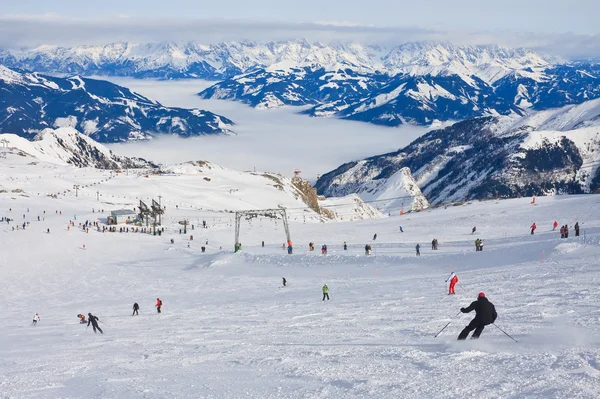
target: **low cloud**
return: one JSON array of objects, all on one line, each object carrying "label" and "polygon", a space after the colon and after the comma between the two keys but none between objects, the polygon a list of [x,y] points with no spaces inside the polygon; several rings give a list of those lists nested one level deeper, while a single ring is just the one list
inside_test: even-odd
[{"label": "low cloud", "polygon": [[367,44],[396,45],[413,41],[447,41],[457,44],[496,44],[512,47],[523,47],[568,59],[600,57],[600,35],[589,35],[569,33],[539,33],[499,31],[450,30],[445,28],[399,27],[380,27],[343,21],[327,21],[304,23],[290,23],[267,21],[219,19],[136,19],[123,14],[116,18],[103,20],[88,20],[64,18],[54,14],[36,16],[0,16],[0,47],[11,49],[44,45],[66,46],[104,44],[117,41],[152,42],[175,41],[195,41],[205,44],[239,40],[268,41],[304,38],[311,42],[356,41]]}]

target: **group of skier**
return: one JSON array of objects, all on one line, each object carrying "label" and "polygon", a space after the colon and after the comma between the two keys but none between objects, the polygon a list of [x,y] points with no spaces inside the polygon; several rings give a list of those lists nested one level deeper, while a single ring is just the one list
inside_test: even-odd
[{"label": "group of skier", "polygon": [[476,251],[477,252],[483,251],[483,240],[479,238],[478,237],[475,241],[475,245]]},{"label": "group of skier", "polygon": [[[86,316],[83,314],[77,314],[77,318],[79,319],[79,324],[87,324],[88,328],[91,323],[94,333],[98,331],[103,335],[103,330],[99,327],[98,322],[100,321],[98,317],[88,312],[88,318],[86,322]],[[158,297],[155,307],[156,307],[158,313],[161,313],[162,305],[162,300]],[[32,326],[36,326],[41,319],[38,313],[36,313],[33,318]],[[132,316],[139,315],[139,306],[137,302],[133,306],[133,311]],[[285,278],[284,280],[284,287],[285,285]]]}]

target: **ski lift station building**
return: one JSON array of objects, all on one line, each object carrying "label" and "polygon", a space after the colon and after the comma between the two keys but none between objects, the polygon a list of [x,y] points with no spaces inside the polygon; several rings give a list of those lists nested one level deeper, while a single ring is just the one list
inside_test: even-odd
[{"label": "ski lift station building", "polygon": [[133,210],[126,209],[117,210],[111,211],[111,215],[108,218],[108,224],[116,224],[133,222],[137,217],[137,213]]}]

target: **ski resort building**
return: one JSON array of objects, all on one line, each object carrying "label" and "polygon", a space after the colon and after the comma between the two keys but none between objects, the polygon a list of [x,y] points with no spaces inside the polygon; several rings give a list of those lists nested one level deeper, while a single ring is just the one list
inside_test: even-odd
[{"label": "ski resort building", "polygon": [[108,224],[116,224],[133,222],[137,217],[137,215],[135,211],[127,209],[122,209],[120,210],[111,211],[111,216],[108,217]]}]

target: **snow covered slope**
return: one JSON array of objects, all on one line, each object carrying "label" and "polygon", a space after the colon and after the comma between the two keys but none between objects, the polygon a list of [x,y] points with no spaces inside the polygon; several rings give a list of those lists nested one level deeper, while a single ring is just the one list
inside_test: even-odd
[{"label": "snow covered slope", "polygon": [[354,164],[350,164],[348,169],[342,174],[336,176],[330,180],[326,193],[327,195],[336,196],[345,195],[349,192],[357,193],[363,200],[370,202],[375,206],[385,212],[414,211],[422,210],[429,207],[429,203],[421,191],[411,175],[409,168],[402,168],[386,178],[379,176],[379,171],[375,169],[366,170],[367,161],[361,161]]},{"label": "snow covered slope", "polygon": [[141,168],[152,168],[157,166],[152,163],[140,158],[130,158],[116,155],[107,148],[72,128],[67,127],[54,130],[46,129],[36,135],[31,141],[13,134],[0,134],[0,143],[2,147],[0,151],[0,156],[5,164],[11,164],[20,157],[34,163],[38,161],[61,165],[69,164],[78,167],[92,167],[100,169]]},{"label": "snow covered slope", "polygon": [[[379,219],[336,223],[304,223],[300,218],[289,223],[295,250],[290,256],[280,247],[285,238],[281,224],[269,219],[242,221],[242,251],[233,255],[233,215],[198,209],[208,185],[191,194],[185,184],[198,188],[198,181],[185,176],[139,177],[122,174],[89,190],[56,198],[0,192],[0,216],[16,219],[9,224],[0,223],[3,305],[0,309],[0,369],[3,396],[14,398],[246,398],[460,398],[597,398],[600,373],[599,310],[600,205],[596,196],[567,196],[539,199],[534,207],[529,198],[468,204]],[[168,195],[163,234],[85,232],[77,224],[87,221],[103,223],[109,210],[137,204],[137,197]],[[480,339],[456,342],[457,333],[474,317],[457,312],[472,302],[482,290],[498,310],[497,326],[487,325]],[[11,169],[10,184],[28,184],[31,192],[45,192],[59,181],[92,179],[92,171],[76,170],[76,177],[58,165],[56,171]],[[550,227],[556,219],[560,224],[580,222],[582,237],[562,239]],[[104,335],[78,323],[76,314],[90,312],[99,318]],[[452,270],[460,279],[455,296],[448,296],[445,280]],[[485,242],[484,252],[474,252],[471,226]],[[329,246],[328,255],[308,251],[307,242]],[[331,300],[322,302],[321,287],[327,283]],[[199,193],[202,197],[194,208],[183,205]],[[266,195],[258,205],[271,206],[278,200]],[[184,218],[192,222],[186,234],[179,234]],[[535,220],[540,228],[532,237],[527,228]],[[439,240],[439,251],[428,250],[433,237]],[[163,301],[162,314],[155,313],[156,297]],[[364,256],[364,244],[371,243],[374,255]],[[36,327],[29,326],[35,312],[42,317]],[[25,229],[11,230],[16,223],[31,222]],[[416,243],[422,244],[421,257],[413,255]],[[140,305],[139,315],[131,316],[134,302]],[[511,335],[518,343],[505,336],[496,326]],[[100,189],[100,201],[92,194]],[[1,162],[2,173],[10,170]],[[209,228],[200,228],[204,218]],[[76,224],[67,231],[69,220]]]},{"label": "snow covered slope", "polygon": [[[187,210],[209,210],[218,214],[220,218],[229,220],[232,211],[283,207],[287,209],[290,220],[306,222],[326,222],[334,220],[357,220],[383,217],[383,214],[357,197],[335,198],[317,202],[316,190],[308,186],[314,193],[314,197],[290,178],[272,173],[238,172],[204,161],[187,162],[160,169],[152,163],[139,159],[118,156],[72,129],[64,128],[56,131],[46,130],[32,142],[14,135],[0,135],[0,140],[7,139],[9,148],[0,148],[0,175],[2,179],[0,190],[6,193],[21,192],[27,196],[54,196],[73,195],[73,185],[80,185],[79,196],[96,198],[98,193],[114,207],[137,207],[139,199],[157,198],[161,194],[165,204]],[[114,169],[108,180],[105,169]],[[37,191],[34,186],[43,186],[45,191]],[[328,212],[329,206],[339,213]],[[44,179],[44,184],[36,183],[38,179]]]},{"label": "snow covered slope", "polygon": [[332,194],[341,195],[368,190],[374,182],[382,184],[403,168],[409,167],[417,183],[427,198],[433,203],[470,199],[595,192],[600,186],[600,100],[592,100],[576,106],[567,106],[557,110],[542,111],[526,117],[489,117],[466,120],[444,129],[433,131],[416,140],[408,146],[393,153],[372,157],[362,161],[349,163],[321,177],[316,186],[321,194],[328,195]]},{"label": "snow covered slope", "polygon": [[232,122],[228,119],[210,112],[196,109],[169,108],[120,86],[105,81],[88,79],[77,76],[66,78],[59,78],[15,71],[0,65],[0,132],[15,133],[22,137],[31,138],[40,131],[49,127],[73,127],[100,142],[114,142],[147,139],[158,133],[175,134],[185,137],[207,134],[231,133]]}]

